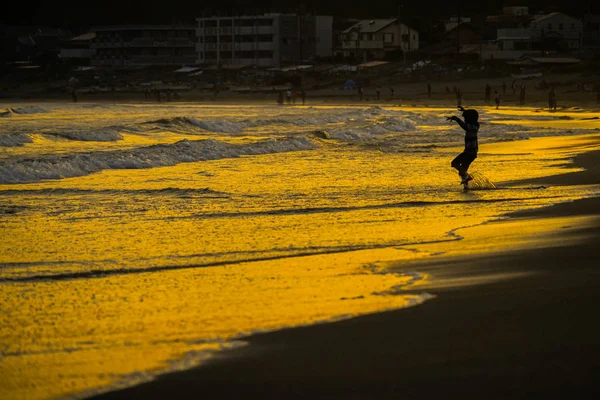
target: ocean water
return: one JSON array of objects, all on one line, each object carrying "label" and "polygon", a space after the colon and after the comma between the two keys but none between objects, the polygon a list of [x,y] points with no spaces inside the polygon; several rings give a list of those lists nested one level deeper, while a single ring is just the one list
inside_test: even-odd
[{"label": "ocean water", "polygon": [[461,243],[455,230],[500,218],[509,212],[597,195],[596,187],[543,187],[517,183],[521,180],[575,170],[567,158],[586,149],[587,137],[598,134],[599,124],[584,113],[544,114],[531,109],[481,110],[480,155],[471,168],[497,184],[497,189],[464,191],[449,163],[461,149],[464,132],[454,123],[445,122],[445,115],[458,115],[453,109],[343,106],[293,107],[281,106],[202,106],[191,104],[0,104],[0,187],[0,397],[10,399],[77,398],[146,381],[159,374],[201,364],[220,351],[243,345],[243,335],[329,321],[420,304],[432,297],[429,293],[407,295],[403,292],[430,278],[416,270],[401,272],[387,267],[433,256],[417,249],[419,244]]}]

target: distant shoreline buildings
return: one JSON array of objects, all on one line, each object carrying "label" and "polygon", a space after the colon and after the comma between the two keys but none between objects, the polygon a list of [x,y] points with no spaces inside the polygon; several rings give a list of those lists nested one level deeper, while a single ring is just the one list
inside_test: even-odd
[{"label": "distant shoreline buildings", "polygon": [[[199,65],[217,68],[233,68],[245,66],[264,68],[280,68],[324,62],[343,62],[358,64],[379,61],[396,61],[406,59],[411,53],[425,60],[464,58],[481,62],[514,62],[526,57],[597,57],[600,52],[600,15],[588,15],[579,19],[560,12],[532,14],[527,6],[503,7],[501,14],[482,16],[451,16],[444,20],[429,22],[430,27],[437,23],[442,29],[441,33],[421,32],[404,22],[406,18],[390,18],[353,20],[304,13],[214,16],[197,18],[195,24],[133,25],[98,26],[85,33],[74,36],[61,29],[0,26],[1,64],[20,62],[36,62],[56,58],[73,66],[87,65],[96,67],[173,66]],[[420,40],[426,35],[425,43]]]}]

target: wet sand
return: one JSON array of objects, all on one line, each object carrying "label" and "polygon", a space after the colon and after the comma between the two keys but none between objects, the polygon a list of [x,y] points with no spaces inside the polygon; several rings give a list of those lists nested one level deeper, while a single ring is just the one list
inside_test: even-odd
[{"label": "wet sand", "polygon": [[[415,288],[418,292],[426,291],[437,296],[419,306],[355,318],[339,322],[254,335],[246,339],[248,346],[224,352],[205,365],[186,371],[162,376],[154,381],[97,397],[106,399],[139,398],[231,398],[294,399],[388,399],[471,398],[475,399],[538,398],[596,398],[600,391],[597,383],[600,376],[600,330],[596,324],[597,306],[600,301],[600,265],[598,261],[600,198],[591,198],[513,215],[514,220],[549,221],[561,217],[579,216],[594,222],[583,227],[565,226],[553,232],[554,245],[516,251],[464,257],[451,257],[395,267],[400,270],[415,270],[432,275],[430,286]],[[599,151],[577,155],[574,163],[587,171],[539,179],[527,182],[543,185],[600,184]],[[510,278],[476,282],[477,278],[491,275],[506,276]],[[496,222],[489,224],[492,232]]]}]

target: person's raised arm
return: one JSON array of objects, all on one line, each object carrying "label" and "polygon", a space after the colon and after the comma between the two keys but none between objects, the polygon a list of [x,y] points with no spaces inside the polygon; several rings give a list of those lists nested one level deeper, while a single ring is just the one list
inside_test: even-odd
[{"label": "person's raised arm", "polygon": [[447,121],[456,121],[462,128],[466,130],[466,123],[459,118],[455,116],[450,116],[452,117],[446,117]]}]

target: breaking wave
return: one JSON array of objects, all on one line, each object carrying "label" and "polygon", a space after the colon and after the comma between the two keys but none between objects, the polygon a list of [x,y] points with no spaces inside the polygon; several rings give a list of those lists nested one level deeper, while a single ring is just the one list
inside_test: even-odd
[{"label": "breaking wave", "polygon": [[0,163],[0,183],[24,183],[50,179],[60,179],[85,175],[107,169],[140,169],[175,165],[180,163],[238,157],[244,155],[256,155],[315,149],[319,146],[305,137],[289,139],[269,139],[249,144],[231,144],[211,139],[195,141],[185,139],[174,144],[149,146],[130,150],[106,151],[79,153],[64,156],[56,155],[50,155],[33,158],[9,160]]},{"label": "breaking wave", "polygon": [[32,114],[45,113],[49,111],[37,106],[25,106],[23,107],[9,107],[4,110],[0,112],[0,117],[11,117],[16,114]]},{"label": "breaking wave", "polygon": [[189,128],[199,128],[206,131],[225,133],[240,133],[249,125],[243,123],[225,120],[217,120],[211,121],[199,120],[192,117],[181,116],[179,117],[167,118],[143,123],[146,124],[155,124],[167,128],[175,128],[176,131],[182,131],[189,134]]},{"label": "breaking wave", "polygon": [[416,129],[415,124],[409,119],[400,119],[384,118],[384,119],[353,127],[347,127],[334,129],[329,132],[331,137],[340,140],[348,141],[353,140],[369,139],[378,135],[382,135],[397,132],[402,132],[414,130]]},{"label": "breaking wave", "polygon": [[0,134],[0,146],[5,147],[17,147],[22,146],[26,143],[32,143],[32,139],[26,134],[22,133],[8,133],[6,134]]},{"label": "breaking wave", "polygon": [[[372,107],[367,109],[341,110],[327,110],[311,109],[305,110],[300,114],[289,113],[263,119],[244,119],[239,121],[223,119],[198,119],[193,117],[181,116],[145,122],[143,125],[153,124],[165,129],[170,129],[191,134],[190,130],[199,129],[209,132],[236,134],[240,133],[249,128],[262,127],[277,125],[287,125],[303,127],[315,126],[319,128],[329,124],[349,122],[363,122],[367,121],[390,126],[386,131],[414,129],[414,123],[407,118],[406,114],[395,111],[386,110],[379,107]],[[377,121],[380,116],[383,121]],[[392,124],[397,124],[395,130]]]},{"label": "breaking wave", "polygon": [[61,137],[70,140],[86,141],[107,142],[122,140],[123,136],[119,132],[120,129],[116,127],[109,127],[105,128],[102,128],[98,130],[82,130],[74,131],[52,132],[45,132],[42,134],[52,136]]}]

